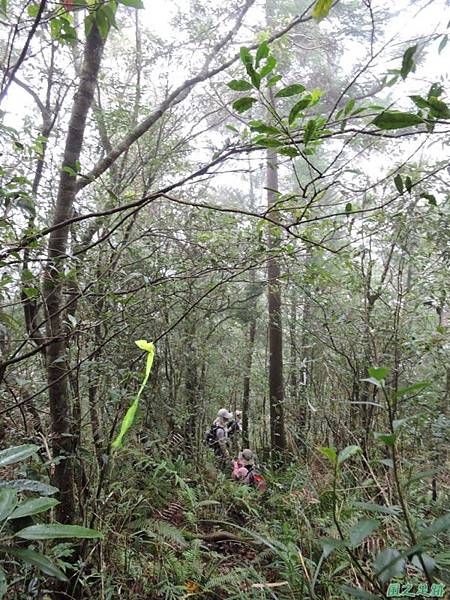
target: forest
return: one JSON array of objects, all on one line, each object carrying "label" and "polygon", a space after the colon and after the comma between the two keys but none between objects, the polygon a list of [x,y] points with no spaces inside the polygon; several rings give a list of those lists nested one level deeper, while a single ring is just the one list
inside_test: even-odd
[{"label": "forest", "polygon": [[450,598],[450,197],[449,2],[437,0],[0,0],[0,598],[7,600],[353,600]]}]

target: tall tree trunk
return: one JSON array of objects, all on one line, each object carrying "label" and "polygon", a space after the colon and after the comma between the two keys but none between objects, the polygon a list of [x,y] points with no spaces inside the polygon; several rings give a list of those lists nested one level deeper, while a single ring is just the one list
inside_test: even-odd
[{"label": "tall tree trunk", "polygon": [[[268,305],[269,349],[269,391],[270,413],[270,431],[272,456],[274,463],[282,463],[286,447],[285,425],[284,423],[283,366],[282,312],[280,274],[280,267],[276,253],[279,243],[277,226],[270,225],[269,230],[269,249],[270,253],[268,261]],[[276,152],[269,148],[267,152],[267,202],[269,211],[275,203],[278,186],[278,161]],[[271,88],[270,95],[271,103],[275,102]],[[277,213],[271,213],[272,218]]]},{"label": "tall tree trunk", "polygon": [[289,321],[290,353],[290,368],[289,381],[290,399],[292,406],[296,406],[298,398],[297,359],[297,347],[296,343],[297,335],[297,295],[295,289],[294,289],[291,296],[291,308]]},{"label": "tall tree trunk", "polygon": [[243,391],[242,418],[242,443],[244,448],[250,447],[249,438],[249,409],[250,387],[254,345],[256,330],[256,318],[252,318],[248,326],[248,333],[247,348],[245,364],[245,369]]},{"label": "tall tree trunk", "polygon": [[192,321],[187,324],[186,363],[185,382],[186,402],[187,416],[184,427],[185,437],[185,447],[189,455],[193,456],[193,450],[196,437],[196,416],[199,409],[199,359],[196,345],[196,323]]},{"label": "tall tree trunk", "polygon": [[[71,425],[70,421],[71,409],[67,381],[66,354],[66,345],[64,337],[63,314],[62,277],[64,270],[64,261],[68,240],[68,226],[61,226],[53,231],[49,236],[48,261],[44,276],[44,294],[47,315],[46,332],[47,337],[51,342],[47,350],[47,374],[49,389],[49,400],[53,441],[53,453],[55,458],[62,457],[55,467],[54,482],[59,489],[61,502],[58,506],[57,519],[64,524],[74,519],[75,507],[73,472],[70,457],[72,453]],[[57,226],[70,218],[76,193],[76,177],[70,174],[70,169],[76,172],[81,152],[87,117],[92,102],[100,65],[104,43],[97,28],[94,24],[86,40],[79,84],[74,99],[66,140],[54,216],[52,225]]]}]

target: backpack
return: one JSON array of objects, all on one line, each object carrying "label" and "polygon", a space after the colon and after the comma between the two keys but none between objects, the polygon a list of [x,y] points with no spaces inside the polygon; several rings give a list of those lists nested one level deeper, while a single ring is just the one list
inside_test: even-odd
[{"label": "backpack", "polygon": [[228,436],[231,437],[236,433],[240,434],[241,433],[241,429],[238,422],[235,420],[233,420],[229,423],[228,428]]},{"label": "backpack", "polygon": [[213,423],[211,427],[207,432],[204,439],[205,443],[208,447],[213,448],[217,445],[218,442],[217,437],[217,430],[222,428],[225,432],[225,429],[219,425],[215,423]]},{"label": "backpack", "polygon": [[255,488],[261,492],[265,492],[267,489],[267,484],[264,478],[259,471],[252,466],[246,466],[248,472],[246,478],[245,476],[244,482],[248,485]]}]

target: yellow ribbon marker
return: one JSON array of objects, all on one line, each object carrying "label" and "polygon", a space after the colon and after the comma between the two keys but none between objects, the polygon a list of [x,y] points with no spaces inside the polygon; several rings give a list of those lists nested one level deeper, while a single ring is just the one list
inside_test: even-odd
[{"label": "yellow ribbon marker", "polygon": [[133,424],[138,407],[140,397],[149,377],[153,363],[155,351],[155,347],[154,344],[145,340],[139,340],[134,342],[140,349],[147,352],[147,357],[145,375],[137,395],[135,399],[129,408],[122,422],[120,432],[112,444],[112,448],[120,448],[122,445],[123,438],[129,429]]}]

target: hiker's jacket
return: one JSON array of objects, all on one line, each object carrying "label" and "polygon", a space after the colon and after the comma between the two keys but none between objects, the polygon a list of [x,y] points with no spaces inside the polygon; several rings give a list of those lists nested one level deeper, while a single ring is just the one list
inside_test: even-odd
[{"label": "hiker's jacket", "polygon": [[216,443],[214,448],[217,454],[219,454],[225,457],[229,457],[227,445],[228,441],[228,434],[227,423],[218,418],[214,421],[213,426],[215,433]]},{"label": "hiker's jacket", "polygon": [[256,489],[261,492],[265,492],[267,490],[267,486],[266,482],[264,478],[258,470],[252,465],[243,465],[237,461],[233,461],[233,465],[232,478]]},{"label": "hiker's jacket", "polygon": [[239,480],[244,481],[247,477],[249,473],[249,471],[247,467],[243,465],[236,461],[234,461],[233,464],[232,478],[236,480]]},{"label": "hiker's jacket", "polygon": [[227,430],[228,434],[228,436],[233,436],[235,433],[240,434],[242,433],[242,423],[238,420],[232,420],[228,426]]}]

